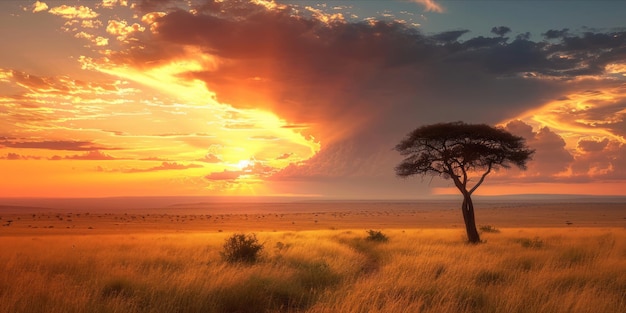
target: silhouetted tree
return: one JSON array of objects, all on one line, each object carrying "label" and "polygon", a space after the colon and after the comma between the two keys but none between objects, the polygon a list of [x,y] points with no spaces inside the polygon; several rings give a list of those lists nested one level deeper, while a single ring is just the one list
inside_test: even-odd
[{"label": "silhouetted tree", "polygon": [[[414,175],[433,175],[452,180],[463,196],[462,210],[469,243],[477,243],[481,241],[475,224],[474,209],[471,195],[483,182],[486,176],[493,170],[499,168],[509,168],[514,165],[522,169],[526,169],[526,163],[531,157],[534,152],[526,146],[523,138],[513,135],[501,128],[496,128],[483,124],[468,124],[461,122],[452,122],[421,126],[410,133],[394,148],[406,158],[394,168],[398,177],[408,177]],[[478,181],[472,186],[468,186],[471,173],[480,173]]]}]

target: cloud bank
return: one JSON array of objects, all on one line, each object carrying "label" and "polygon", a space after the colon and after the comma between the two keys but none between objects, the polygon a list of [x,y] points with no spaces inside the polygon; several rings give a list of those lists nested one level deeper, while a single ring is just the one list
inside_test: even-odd
[{"label": "cloud bank", "polygon": [[[503,25],[490,25],[492,36],[472,36],[471,30],[463,29],[427,34],[401,20],[352,19],[337,9],[327,10],[271,1],[212,1],[142,0],[127,8],[125,1],[104,1],[101,8],[121,7],[134,10],[135,20],[109,19],[98,29],[85,26],[83,39],[109,38],[110,49],[93,48],[94,55],[79,58],[84,69],[97,71],[165,89],[175,83],[189,87],[203,86],[206,103],[220,103],[233,109],[223,113],[221,128],[233,134],[248,131],[238,139],[250,145],[267,145],[272,151],[256,149],[254,167],[239,169],[210,167],[203,181],[235,181],[242,177],[255,177],[290,194],[289,183],[334,184],[348,190],[354,184],[364,185],[363,193],[386,192],[403,183],[393,179],[393,167],[400,158],[392,150],[393,146],[415,127],[426,124],[461,120],[472,123],[498,124],[524,137],[537,152],[527,172],[493,176],[500,180],[572,182],[623,179],[626,96],[626,33],[623,29],[547,29],[535,39],[529,33]],[[301,141],[319,143],[320,148],[309,160],[298,157],[304,153],[282,146],[283,135],[253,133],[265,125],[262,118],[241,119],[242,114],[255,110],[274,113],[281,122],[281,128],[302,135]],[[14,70],[5,70],[4,75],[32,92],[52,94],[70,93],[82,81],[35,76]],[[3,141],[1,145],[14,148],[41,148],[80,151],[108,150],[89,141]],[[47,11],[66,19],[97,20],[101,12],[87,7],[61,5]],[[211,145],[227,145],[228,140],[217,136],[170,136],[204,151]],[[427,11],[443,13],[445,9],[434,0],[411,0]],[[188,159],[215,165],[225,160],[222,156],[212,152],[202,157]],[[167,114],[186,114],[194,109],[182,106],[161,112],[155,120]],[[178,169],[180,163],[164,163],[148,170]],[[103,84],[103,93],[122,89],[123,84]],[[242,154],[239,160],[247,160],[251,156]],[[131,76],[131,71],[145,76]],[[158,79],[168,83],[158,86]],[[200,133],[189,129],[186,134]]]},{"label": "cloud bank", "polygon": [[[332,21],[299,15],[292,6],[281,5],[270,7],[254,2],[239,1],[233,2],[206,1],[190,9],[171,7],[175,1],[144,1],[138,7],[145,15],[158,8],[169,8],[166,13],[154,18],[150,26],[151,32],[141,36],[125,50],[112,55],[113,60],[133,66],[159,65],[182,58],[190,58],[183,48],[191,46],[216,59],[217,66],[183,73],[189,80],[200,80],[215,93],[218,100],[240,108],[258,108],[274,112],[291,123],[308,125],[303,132],[320,140],[323,150],[305,163],[291,165],[273,176],[275,180],[360,177],[374,177],[390,171],[395,158],[388,150],[412,128],[428,123],[459,120],[496,124],[522,115],[527,111],[581,90],[623,86],[625,77],[607,72],[608,68],[626,60],[626,32],[617,30],[576,32],[565,30],[546,30],[541,41],[532,41],[526,33],[509,38],[513,31],[508,26],[493,26],[494,37],[479,36],[460,41],[459,37],[470,31],[462,30],[426,35],[400,22],[392,21]],[[527,124],[521,122],[508,125],[525,134],[530,146],[538,150],[532,175],[550,177],[579,169],[594,145],[583,139],[579,150],[568,146],[557,132],[545,127],[535,131]],[[596,113],[597,105],[577,113],[602,122],[583,125],[591,130],[603,129],[617,136],[611,139],[611,149],[623,146],[623,100],[610,108]],[[614,96],[624,99],[623,92]]]}]

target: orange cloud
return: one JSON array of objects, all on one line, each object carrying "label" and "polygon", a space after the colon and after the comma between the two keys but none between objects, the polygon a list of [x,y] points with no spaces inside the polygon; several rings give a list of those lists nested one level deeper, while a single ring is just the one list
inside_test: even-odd
[{"label": "orange cloud", "polygon": [[85,32],[80,32],[74,35],[74,37],[79,38],[86,39],[90,41],[97,46],[107,46],[108,44],[108,39],[104,37],[92,35]]},{"label": "orange cloud", "polygon": [[[526,138],[528,145],[536,150],[535,156],[529,164],[527,172],[519,172],[496,174],[497,179],[508,179],[517,182],[541,182],[546,183],[551,181],[557,183],[589,183],[593,181],[602,181],[606,182],[623,180],[626,175],[626,144],[616,140],[605,137],[585,137],[585,133],[577,135],[579,139],[575,147],[569,147],[564,137],[549,129],[544,127],[535,132],[531,126],[518,120],[507,123],[505,128],[513,133]],[[565,136],[573,136],[567,132]]]},{"label": "orange cloud", "polygon": [[66,140],[48,141],[19,141],[13,140],[5,139],[0,141],[0,144],[6,147],[25,149],[37,149],[56,150],[79,151],[102,150],[114,150],[118,148],[109,148],[100,146],[92,142],[88,141],[70,141]]},{"label": "orange cloud", "polygon": [[102,26],[102,22],[98,20],[82,20],[81,23],[81,27],[84,28],[89,28],[93,29],[98,28]]},{"label": "orange cloud", "polygon": [[50,158],[50,160],[64,160],[62,159],[69,160],[115,160],[118,158],[113,157],[98,150],[93,150],[80,155],[75,155],[67,156],[63,157],[56,155]]},{"label": "orange cloud", "polygon": [[32,8],[32,12],[35,13],[44,11],[48,10],[48,7],[46,3],[44,2],[37,1],[30,7]]},{"label": "orange cloud", "polygon": [[133,168],[121,171],[127,173],[135,173],[152,172],[156,171],[177,170],[182,170],[196,168],[201,168],[204,166],[192,163],[187,165],[174,162],[162,162],[162,164],[158,166],[153,167],[144,169]]},{"label": "orange cloud", "polygon": [[83,19],[91,19],[95,18],[100,15],[88,7],[82,6],[74,6],[62,5],[57,7],[51,8],[48,12],[54,15],[60,16],[66,19],[76,19],[74,18]]},{"label": "orange cloud", "polygon": [[219,163],[223,161],[217,156],[213,154],[210,153],[199,159],[197,159],[197,161],[209,163]]},{"label": "orange cloud", "polygon": [[424,6],[427,12],[433,12],[442,13],[445,11],[444,8],[433,0],[410,0],[408,1],[414,2],[420,4]]},{"label": "orange cloud", "polygon": [[219,180],[233,181],[242,178],[247,178],[247,180],[254,179],[264,178],[268,177],[277,172],[277,169],[266,165],[259,161],[253,160],[243,162],[240,170],[224,170],[221,172],[212,172],[204,177],[210,181]]},{"label": "orange cloud", "polygon": [[124,20],[119,21],[115,20],[109,20],[106,30],[109,34],[115,35],[118,41],[126,41],[129,35],[135,32],[142,32],[146,29],[144,27],[136,23],[130,25]]},{"label": "orange cloud", "polygon": [[108,8],[112,8],[119,5],[120,6],[128,6],[128,1],[126,0],[102,0],[102,2],[100,5],[101,7]]},{"label": "orange cloud", "polygon": [[9,152],[6,156],[2,157],[0,157],[0,159],[9,160],[29,160],[31,159],[36,160],[40,160],[41,158],[37,156],[20,155],[20,154]]},{"label": "orange cloud", "polygon": [[559,175],[568,171],[574,159],[572,155],[566,148],[566,143],[561,136],[552,131],[547,127],[543,127],[536,132],[528,125],[521,121],[517,120],[506,124],[505,129],[514,134],[525,138],[528,146],[532,149],[536,150],[532,160],[528,163],[528,170],[522,175],[533,177],[539,177],[546,178]]}]

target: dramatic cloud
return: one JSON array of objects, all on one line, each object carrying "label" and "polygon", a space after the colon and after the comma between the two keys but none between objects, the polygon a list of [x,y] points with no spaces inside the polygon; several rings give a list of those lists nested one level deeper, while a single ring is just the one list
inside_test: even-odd
[{"label": "dramatic cloud", "polygon": [[582,182],[588,182],[592,180],[621,180],[626,174],[625,168],[626,164],[626,145],[617,140],[606,138],[584,138],[579,140],[575,149],[566,149],[565,140],[560,136],[551,131],[546,126],[535,133],[530,126],[521,121],[511,121],[506,126],[507,130],[526,139],[528,145],[536,150],[533,160],[529,163],[527,172],[523,173],[523,177],[515,178],[521,181],[558,181],[571,183]]},{"label": "dramatic cloud", "polygon": [[565,140],[561,136],[551,131],[548,127],[544,127],[535,133],[531,126],[519,120],[510,122],[506,125],[505,129],[514,134],[525,138],[527,144],[531,149],[535,149],[535,153],[529,163],[526,175],[546,178],[561,173],[565,173],[569,168],[574,160],[573,156],[566,148]]},{"label": "dramatic cloud", "polygon": [[578,179],[597,179],[604,180],[623,179],[626,175],[626,144],[621,143],[606,138],[602,139],[587,139],[579,141],[578,146],[581,151],[576,157],[576,161],[572,167],[572,174]]},{"label": "dramatic cloud", "polygon": [[[240,1],[234,2],[207,1],[190,9],[175,8],[177,1],[143,1],[136,6],[144,14],[144,22],[152,30],[129,43],[128,49],[110,54],[111,60],[140,68],[155,68],[189,59],[211,58],[211,65],[187,71],[179,75],[191,81],[202,81],[216,96],[217,100],[241,109],[260,109],[274,112],[303,134],[320,141],[322,150],[309,160],[292,164],[272,177],[274,181],[299,179],[389,176],[397,158],[390,150],[408,131],[420,125],[442,121],[459,120],[495,124],[523,114],[544,104],[590,86],[595,81],[602,81],[605,86],[618,86],[623,79],[607,75],[606,68],[615,68],[617,73],[623,73],[613,64],[626,58],[626,33],[620,31],[575,33],[566,29],[559,31],[549,30],[543,35],[550,41],[532,41],[529,33],[518,34],[513,40],[504,36],[512,32],[508,26],[493,26],[494,37],[480,36],[461,40],[469,31],[459,30],[427,35],[402,23],[391,21],[330,21],[319,13],[308,17],[299,16],[291,6],[267,6],[261,3]],[[537,150],[531,171],[526,176],[556,177],[567,174],[575,160],[573,149],[554,127],[538,124],[535,129],[527,125],[529,143]],[[622,107],[616,104],[610,114],[616,119],[610,132],[624,131],[619,123]],[[232,178],[242,173],[228,170],[209,174],[206,179]],[[255,124],[236,122],[223,125],[228,129],[254,129]],[[434,11],[441,11],[440,6],[430,1],[419,1]],[[273,136],[257,135],[249,138],[271,140]],[[588,109],[585,114],[591,119],[595,109]],[[189,47],[194,47],[195,55],[189,53]]]},{"label": "dramatic cloud", "polygon": [[[75,43],[68,58],[77,67],[55,76],[53,68],[66,65],[49,64],[0,69],[0,129],[3,137],[0,144],[14,158],[23,159],[24,149],[37,149],[44,161],[56,153],[60,159],[110,161],[113,157],[101,151],[116,150],[114,160],[128,160],[123,170],[104,170],[111,165],[102,165],[103,174],[124,171],[130,173],[188,169],[206,166],[202,169],[185,171],[199,192],[237,189],[237,184],[269,184],[286,194],[307,190],[309,182],[319,192],[339,193],[347,189],[355,195],[396,192],[403,183],[392,176],[399,157],[391,148],[411,130],[425,124],[454,121],[500,125],[526,138],[536,153],[526,172],[507,172],[508,178],[517,182],[580,182],[596,179],[620,181],[623,172],[626,129],[626,32],[622,29],[549,29],[533,34],[504,25],[486,25],[480,36],[460,25],[439,33],[425,33],[401,12],[380,12],[381,18],[356,15],[356,7],[268,1],[103,0],[71,6],[58,4],[48,12],[64,19],[50,19],[62,26],[64,38]],[[418,11],[445,12],[437,0],[410,0],[417,4],[400,3]],[[43,1],[24,9],[33,12],[46,11]],[[160,165],[143,168],[140,160],[161,161]],[[46,150],[82,151],[67,156]],[[494,173],[495,179],[506,180],[505,173]],[[431,17],[446,17],[450,14],[425,14]]]},{"label": "dramatic cloud", "polygon": [[[587,34],[578,42],[575,37],[567,37],[563,42],[551,44],[520,39],[509,42],[499,36],[494,38],[478,37],[462,42],[456,41],[464,31],[442,33],[431,37],[446,44],[432,44],[430,38],[395,22],[347,23],[327,24],[317,20],[307,20],[290,15],[289,9],[265,10],[260,6],[239,4],[236,18],[225,4],[214,3],[197,14],[176,10],[157,19],[157,40],[171,44],[167,50],[153,45],[158,42],[140,43],[152,49],[122,55],[130,62],[142,63],[172,58],[177,46],[195,45],[225,60],[224,65],[214,70],[189,72],[189,77],[205,81],[209,89],[216,91],[219,100],[244,108],[252,106],[251,99],[256,99],[254,104],[275,111],[294,123],[326,121],[331,118],[358,120],[349,124],[366,123],[357,119],[364,113],[375,114],[380,107],[379,102],[367,101],[370,95],[379,98],[388,90],[403,93],[423,94],[424,89],[444,89],[457,83],[452,75],[477,66],[477,83],[487,83],[499,76],[526,75],[546,75],[562,78],[570,78],[581,73],[601,74],[604,66],[624,53],[617,49],[609,51],[604,48],[624,48],[624,37],[619,34]],[[535,89],[541,84],[519,81],[499,82],[504,86],[519,83],[522,87]],[[570,54],[580,44],[586,44],[585,51],[592,51],[594,55]],[[445,77],[447,81],[438,80],[432,87],[424,77]],[[502,35],[509,31],[508,27],[495,27],[497,33]],[[611,43],[605,42],[603,38],[612,38]]]}]

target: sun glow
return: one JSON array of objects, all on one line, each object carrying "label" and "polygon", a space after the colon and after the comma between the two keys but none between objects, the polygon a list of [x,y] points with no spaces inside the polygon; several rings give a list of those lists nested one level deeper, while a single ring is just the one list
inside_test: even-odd
[{"label": "sun glow", "polygon": [[[40,195],[55,196],[79,190],[72,185],[85,185],[80,194],[87,196],[108,196],[154,194],[165,188],[173,194],[232,195],[240,196],[274,194],[263,181],[290,164],[305,161],[320,151],[320,143],[310,136],[302,134],[303,128],[291,128],[292,124],[275,113],[257,109],[242,109],[217,101],[216,94],[202,81],[194,78],[189,73],[214,70],[219,64],[217,59],[193,48],[187,48],[185,56],[162,64],[140,67],[112,62],[112,54],[99,58],[79,57],[81,69],[105,74],[101,81],[84,82],[68,77],[38,77],[15,71],[0,69],[0,80],[26,90],[24,98],[31,107],[16,104],[12,106],[20,114],[9,114],[14,125],[29,132],[34,137],[51,138],[38,149],[13,149],[0,157],[11,161],[0,162],[2,172],[17,173],[26,171],[23,166],[48,174],[42,184]],[[10,188],[4,188],[0,195],[28,196],[31,188],[37,185],[29,180],[15,180]],[[86,142],[87,147],[72,146],[72,142]],[[56,169],[63,169],[63,175],[55,177]],[[13,140],[10,144],[21,145],[20,140]],[[8,103],[16,102],[14,98],[5,98]],[[241,107],[256,107],[253,103]],[[43,188],[47,183],[55,188]]]},{"label": "sun glow", "polygon": [[255,163],[253,161],[249,160],[240,160],[236,165],[237,168],[239,168],[239,170],[243,170],[250,166],[251,166]]}]

